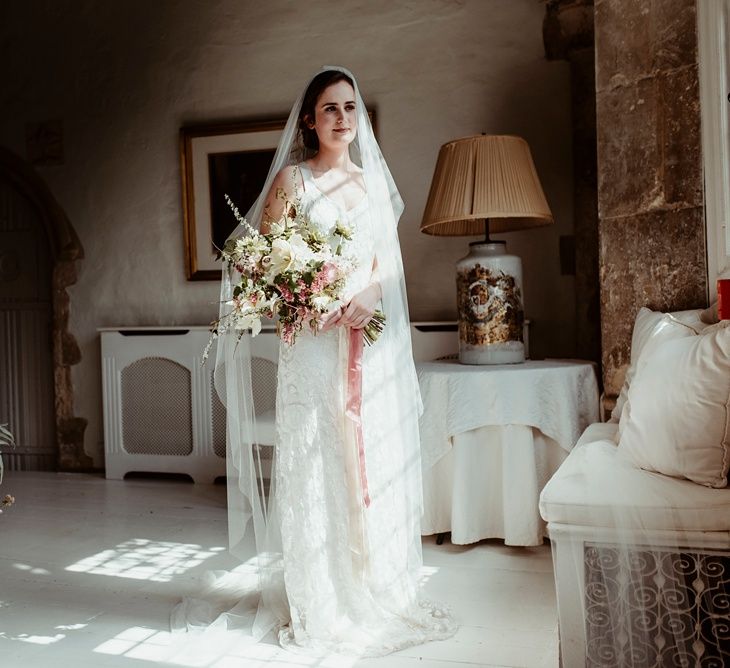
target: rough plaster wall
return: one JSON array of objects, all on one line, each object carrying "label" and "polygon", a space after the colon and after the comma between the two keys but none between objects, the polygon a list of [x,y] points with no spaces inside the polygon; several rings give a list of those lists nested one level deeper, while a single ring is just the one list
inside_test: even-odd
[{"label": "rough plaster wall", "polygon": [[25,157],[25,123],[53,118],[63,119],[65,159],[63,166],[37,168],[71,219],[85,250],[77,284],[71,288],[71,328],[82,348],[83,361],[73,369],[77,414],[89,419],[85,445],[97,465],[103,464],[99,326],[205,324],[215,316],[216,284],[187,282],[184,277],[177,132],[182,124],[285,115],[306,76],[324,64],[342,64],[354,70],[368,103],[377,107],[380,142],[406,203],[400,231],[413,320],[455,319],[454,262],[466,252],[468,238],[434,239],[417,232],[439,147],[448,140],[480,132],[520,134],[528,140],[557,225],[508,235],[508,248],[524,259],[526,314],[534,321],[531,344],[534,355],[570,356],[574,350],[573,278],[559,274],[558,236],[572,233],[569,94],[568,63],[544,61],[542,39],[543,5],[535,0],[355,0],[335,4],[325,0],[248,2],[228,0],[144,1],[63,3],[35,1],[3,4],[0,25],[2,64],[0,142]]}]

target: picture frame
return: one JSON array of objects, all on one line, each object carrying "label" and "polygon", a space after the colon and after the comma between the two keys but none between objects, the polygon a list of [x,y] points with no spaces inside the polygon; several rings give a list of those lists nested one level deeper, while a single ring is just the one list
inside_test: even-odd
[{"label": "picture frame", "polygon": [[[228,194],[244,216],[261,191],[286,122],[285,117],[266,120],[255,120],[226,123],[185,126],[180,129],[180,139],[185,271],[188,280],[220,280],[222,266],[216,258],[216,247],[220,248],[238,223],[223,197]],[[369,108],[368,115],[377,137],[375,111]]]},{"label": "picture frame", "polygon": [[223,197],[228,194],[243,214],[248,210],[262,189],[282,131],[287,119],[275,119],[218,124],[210,124],[181,127],[180,140],[185,267],[187,280],[221,280],[221,265],[216,259],[216,247],[220,248],[238,223]]}]

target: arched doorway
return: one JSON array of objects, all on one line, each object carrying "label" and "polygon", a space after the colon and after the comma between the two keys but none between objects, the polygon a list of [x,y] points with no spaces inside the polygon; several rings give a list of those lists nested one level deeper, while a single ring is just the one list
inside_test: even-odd
[{"label": "arched doorway", "polygon": [[8,422],[16,438],[17,448],[6,450],[4,457],[9,469],[34,470],[82,470],[91,468],[93,462],[83,451],[83,435],[87,420],[73,415],[73,392],[69,367],[80,360],[80,351],[74,337],[68,331],[69,298],[66,287],[76,282],[75,262],[83,257],[83,249],[68,219],[45,184],[28,164],[9,150],[0,148],[0,422]]}]

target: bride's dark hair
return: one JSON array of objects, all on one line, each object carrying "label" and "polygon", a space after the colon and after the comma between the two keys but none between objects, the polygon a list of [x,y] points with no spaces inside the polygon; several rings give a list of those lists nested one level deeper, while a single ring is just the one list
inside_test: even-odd
[{"label": "bride's dark hair", "polygon": [[341,81],[345,81],[351,85],[354,90],[354,84],[351,78],[346,74],[340,71],[334,70],[327,70],[315,76],[310,83],[304,95],[301,109],[299,117],[299,130],[301,134],[303,144],[305,148],[315,152],[319,150],[319,141],[315,130],[308,127],[308,123],[314,121],[315,117],[315,108],[318,98],[326,88]]}]

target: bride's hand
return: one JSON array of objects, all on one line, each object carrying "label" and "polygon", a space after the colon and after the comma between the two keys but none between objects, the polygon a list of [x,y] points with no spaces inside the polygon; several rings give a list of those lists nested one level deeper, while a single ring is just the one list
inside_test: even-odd
[{"label": "bride's hand", "polygon": [[340,307],[338,308],[323,314],[319,319],[319,331],[323,333],[335,327],[342,316],[344,307]]},{"label": "bride's hand", "polygon": [[381,299],[381,291],[379,283],[373,282],[364,289],[353,296],[336,324],[348,326],[354,329],[361,329],[367,326],[375,312],[378,301]]}]

